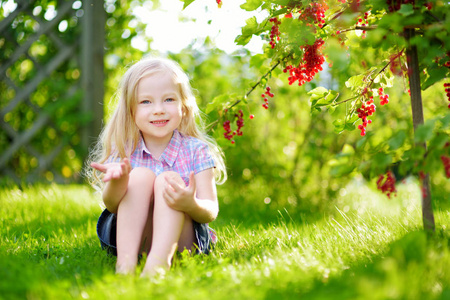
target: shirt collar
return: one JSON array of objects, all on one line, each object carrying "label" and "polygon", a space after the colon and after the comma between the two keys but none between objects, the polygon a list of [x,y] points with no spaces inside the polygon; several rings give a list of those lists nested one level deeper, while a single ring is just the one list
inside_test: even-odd
[{"label": "shirt collar", "polygon": [[[162,154],[160,158],[160,160],[165,160],[168,165],[172,167],[173,166],[178,155],[179,150],[182,142],[182,135],[177,131],[179,130],[174,130],[173,136],[172,136],[171,140]],[[141,136],[140,149],[141,151],[145,152],[151,156],[153,159],[154,157],[151,153],[147,148],[145,144],[144,140]]]}]

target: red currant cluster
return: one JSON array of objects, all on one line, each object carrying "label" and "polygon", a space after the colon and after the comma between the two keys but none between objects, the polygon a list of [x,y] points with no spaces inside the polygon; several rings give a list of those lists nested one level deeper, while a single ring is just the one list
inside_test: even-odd
[{"label": "red currant cluster", "polygon": [[321,49],[324,43],[323,39],[317,39],[313,45],[307,45],[302,47],[304,50],[304,54],[302,60],[298,67],[294,67],[291,65],[286,66],[283,72],[287,73],[289,70],[289,76],[288,80],[290,85],[297,81],[299,86],[303,85],[307,81],[311,81],[318,72],[323,70],[322,65],[325,61],[325,59],[322,53]]},{"label": "red currant cluster", "polygon": [[276,45],[276,42],[280,40],[280,35],[279,26],[281,23],[281,21],[276,17],[272,17],[274,18],[270,18],[269,21],[274,24],[271,29],[270,37],[270,41],[269,43],[272,49],[274,49]]},{"label": "red currant cluster", "polygon": [[320,1],[322,2],[312,2],[307,5],[300,14],[299,19],[304,21],[308,24],[314,23],[315,24],[322,28],[325,23],[325,13],[328,8],[328,7],[325,1]]},{"label": "red currant cluster", "polygon": [[[447,97],[448,101],[450,101],[450,83],[444,83],[445,92]],[[448,108],[450,109],[450,104],[449,102]]]},{"label": "red currant cluster", "polygon": [[388,94],[384,94],[384,91],[382,87],[381,86],[378,90],[378,92],[380,100],[380,104],[383,105],[388,104],[389,102],[389,96]]},{"label": "red currant cluster", "polygon": [[[233,145],[236,142],[232,139],[235,135],[240,136],[244,135],[243,134],[242,130],[241,130],[244,125],[243,115],[243,111],[239,109],[239,112],[234,116],[238,119],[236,121],[237,129],[236,131],[232,131],[231,126],[231,122],[230,120],[226,120],[223,124],[224,131],[224,137],[229,140],[230,140]],[[253,116],[249,117],[252,118],[252,117]]]},{"label": "red currant cluster", "polygon": [[448,178],[450,178],[450,157],[449,157],[442,155],[441,157],[442,163],[443,163],[447,179]]},{"label": "red currant cluster", "polygon": [[389,171],[384,175],[380,175],[377,181],[377,189],[381,190],[383,194],[385,192],[389,199],[391,195],[391,194],[396,192],[396,190],[395,185],[396,181],[395,177],[391,171]]},{"label": "red currant cluster", "polygon": [[221,8],[222,4],[223,4],[222,1],[223,0],[216,0],[216,2],[218,6],[218,8]]},{"label": "red currant cluster", "polygon": [[265,93],[261,94],[261,97],[264,98],[264,103],[261,105],[266,109],[268,109],[268,98],[266,97],[270,97],[273,98],[275,94],[271,93],[271,89],[270,87],[266,87],[266,89]]},{"label": "red currant cluster", "polygon": [[358,115],[358,117],[362,120],[362,124],[359,125],[358,128],[361,132],[361,136],[365,136],[366,132],[366,129],[367,125],[372,123],[372,120],[367,119],[367,117],[373,115],[376,109],[376,107],[372,97],[370,97],[368,101],[364,103],[364,100],[361,106],[361,107],[357,109]]},{"label": "red currant cluster", "polygon": [[[369,12],[366,12],[365,11],[363,19],[362,17],[358,18],[356,25],[356,26],[360,26],[365,27],[369,26],[368,18],[369,16]],[[363,33],[362,38],[365,38],[366,36],[366,30],[363,30],[362,35]]]},{"label": "red currant cluster", "polygon": [[398,53],[398,54],[391,55],[390,60],[390,70],[394,75],[401,76],[406,69],[402,67],[401,61],[400,56],[401,58],[402,53]]}]

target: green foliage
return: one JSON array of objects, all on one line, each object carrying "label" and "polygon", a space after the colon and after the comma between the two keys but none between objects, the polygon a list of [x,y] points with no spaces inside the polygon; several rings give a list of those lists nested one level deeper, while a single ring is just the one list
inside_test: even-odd
[{"label": "green foliage", "polygon": [[[220,110],[214,115],[218,120],[214,125],[219,126],[239,109],[244,107],[242,99],[250,109],[243,109],[246,114],[256,114],[252,108],[259,98],[251,95],[259,86],[263,88],[271,82],[272,89],[286,90],[287,76],[279,71],[287,66],[300,67],[306,59],[306,45],[311,45],[320,38],[326,43],[320,55],[325,54],[329,66],[312,80],[308,79],[303,88],[298,88],[298,95],[309,95],[311,115],[301,121],[316,123],[319,118],[328,122],[321,129],[335,132],[346,137],[327,138],[335,145],[338,140],[337,151],[326,149],[313,157],[329,163],[321,164],[320,170],[329,170],[331,175],[341,178],[360,172],[369,178],[377,177],[393,167],[398,168],[402,176],[430,172],[437,178],[435,182],[439,186],[445,181],[443,167],[439,160],[442,155],[448,155],[449,128],[443,125],[449,116],[443,82],[449,75],[448,62],[450,26],[447,1],[422,1],[390,7],[386,1],[374,0],[361,2],[351,1],[343,3],[339,1],[248,1],[240,7],[247,11],[265,11],[268,15],[266,19],[258,22],[256,17],[249,18],[236,40],[238,45],[246,45],[254,35],[275,43],[272,47],[267,43],[263,53],[253,57],[249,62],[262,77],[250,88],[235,96],[229,94],[217,95],[207,108],[208,112]],[[417,47],[425,116],[429,121],[414,133],[410,121],[408,89],[408,71],[405,50],[409,45]],[[276,97],[277,104],[269,107],[273,119],[279,111],[295,124],[295,115],[306,107],[292,99],[293,87],[287,94]],[[367,118],[374,122],[362,130],[365,137],[359,137],[359,131],[354,131],[360,126],[362,117],[359,111],[371,98],[376,104],[376,112]],[[313,4],[325,10],[323,27],[311,19],[316,15],[306,12]],[[264,120],[264,125],[257,125],[263,130],[266,143],[275,137],[270,135],[270,120]],[[415,28],[416,36],[409,41],[405,39],[404,32],[406,28]],[[384,94],[390,94],[390,103],[384,106],[378,105],[378,98]],[[286,159],[284,169],[300,172],[298,163],[290,170],[290,159]],[[427,152],[415,148],[415,143],[426,143],[429,147]],[[277,128],[289,131],[289,126],[277,120]],[[246,126],[246,143],[253,139],[254,132],[249,132]],[[293,103],[292,112],[287,114],[283,108]],[[324,135],[324,131],[313,132],[308,138],[313,138],[318,134]],[[338,152],[347,147],[354,149],[351,153]],[[280,21],[279,26],[272,22],[273,17]],[[278,157],[273,152],[266,157]],[[300,156],[308,162],[311,157]],[[305,128],[295,127],[301,133]],[[382,95],[378,88],[383,88]],[[226,113],[231,108],[231,114]]]}]

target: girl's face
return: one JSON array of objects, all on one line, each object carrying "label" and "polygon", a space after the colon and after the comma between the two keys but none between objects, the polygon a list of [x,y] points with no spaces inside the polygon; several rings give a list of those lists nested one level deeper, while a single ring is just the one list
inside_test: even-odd
[{"label": "girl's face", "polygon": [[167,145],[170,141],[174,130],[180,125],[182,118],[182,102],[178,86],[174,82],[173,78],[169,72],[159,72],[143,78],[142,78],[137,87],[137,107],[135,117],[135,123],[141,132],[147,146],[158,144],[163,144]]}]

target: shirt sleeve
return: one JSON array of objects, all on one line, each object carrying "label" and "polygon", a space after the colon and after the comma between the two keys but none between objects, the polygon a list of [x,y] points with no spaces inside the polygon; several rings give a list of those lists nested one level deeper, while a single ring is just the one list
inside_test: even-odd
[{"label": "shirt sleeve", "polygon": [[210,153],[209,148],[207,145],[203,144],[198,147],[197,148],[195,152],[194,163],[194,173],[196,174],[207,169],[213,168],[215,167],[215,163]]}]

